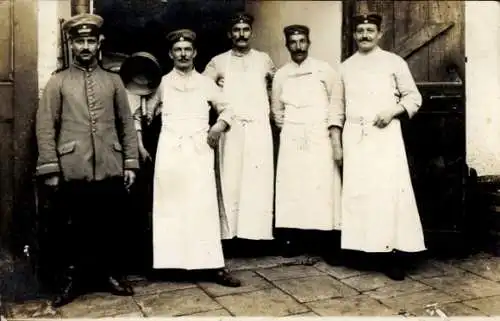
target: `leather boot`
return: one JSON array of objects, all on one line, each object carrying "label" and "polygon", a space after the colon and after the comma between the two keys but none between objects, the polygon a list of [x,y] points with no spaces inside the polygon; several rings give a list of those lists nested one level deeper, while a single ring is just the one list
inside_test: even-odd
[{"label": "leather boot", "polygon": [[401,256],[398,255],[398,253],[394,252],[389,255],[388,254],[387,262],[386,262],[384,270],[384,274],[391,279],[397,281],[401,281],[405,279],[405,268],[404,263]]},{"label": "leather boot", "polygon": [[108,277],[108,286],[109,292],[113,294],[113,295],[122,296],[130,296],[134,295],[134,293],[133,289],[129,283],[123,278],[120,278]]},{"label": "leather boot", "polygon": [[218,284],[223,286],[230,287],[240,287],[241,285],[241,281],[232,276],[224,269],[219,269],[221,270],[215,270],[213,276],[213,281]]},{"label": "leather boot", "polygon": [[63,277],[62,284],[59,294],[55,296],[51,303],[54,308],[58,308],[67,304],[71,302],[78,296],[75,289],[74,270],[76,269],[72,266],[70,266]]}]

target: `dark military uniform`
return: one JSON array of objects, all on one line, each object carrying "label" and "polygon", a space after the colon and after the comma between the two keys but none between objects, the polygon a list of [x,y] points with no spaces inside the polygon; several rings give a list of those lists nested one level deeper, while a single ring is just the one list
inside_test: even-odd
[{"label": "dark military uniform", "polygon": [[[43,179],[56,175],[60,177],[59,185],[56,189],[56,215],[67,223],[64,229],[60,228],[58,252],[64,267],[70,269],[72,278],[83,274],[106,277],[120,275],[120,268],[123,264],[120,240],[127,236],[120,227],[127,213],[123,203],[127,198],[127,192],[124,185],[124,170],[135,170],[139,168],[137,139],[125,89],[118,75],[102,69],[96,61],[89,66],[80,66],[75,63],[68,68],[52,75],[45,88],[36,116],[36,132],[39,154],[36,171],[37,175]],[[96,26],[100,27],[99,20],[93,15],[81,15],[68,22],[67,32],[92,35]]]}]

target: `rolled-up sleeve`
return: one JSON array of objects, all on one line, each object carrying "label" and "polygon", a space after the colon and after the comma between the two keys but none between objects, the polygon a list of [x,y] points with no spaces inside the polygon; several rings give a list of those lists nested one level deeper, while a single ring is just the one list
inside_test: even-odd
[{"label": "rolled-up sleeve", "polygon": [[208,86],[208,92],[209,100],[212,105],[216,110],[218,114],[218,121],[223,120],[230,127],[233,121],[234,114],[227,101],[223,92],[214,82],[210,82]]},{"label": "rolled-up sleeve", "polygon": [[127,92],[120,79],[117,75],[116,77],[113,77],[115,86],[115,96],[114,101],[116,114],[119,123],[118,130],[119,136],[123,147],[124,157],[124,169],[139,169],[138,152],[138,142],[133,119],[127,95]]},{"label": "rolled-up sleeve", "polygon": [[62,103],[61,94],[62,78],[60,74],[56,74],[50,78],[45,88],[36,113],[36,136],[38,148],[38,156],[36,170],[36,175],[40,176],[60,173],[60,166],[57,151],[57,139],[56,135],[60,120],[61,105]]},{"label": "rolled-up sleeve", "polygon": [[282,103],[280,99],[282,92],[284,73],[279,71],[275,75],[272,82],[271,105],[272,117],[277,127],[281,128],[283,124],[284,120],[284,116],[285,108],[284,104]]},{"label": "rolled-up sleeve", "polygon": [[403,107],[406,111],[409,117],[412,118],[418,111],[422,104],[422,97],[416,85],[413,77],[406,61],[402,58],[398,57],[398,61],[394,75],[396,84],[400,97],[399,105]]}]

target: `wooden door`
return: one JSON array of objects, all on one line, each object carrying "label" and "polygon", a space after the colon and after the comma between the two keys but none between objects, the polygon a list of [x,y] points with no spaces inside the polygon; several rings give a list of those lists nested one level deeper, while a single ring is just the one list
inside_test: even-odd
[{"label": "wooden door", "polygon": [[[465,105],[464,82],[465,78],[464,1],[357,1],[347,1],[344,13],[350,16],[355,13],[373,11],[382,15],[384,36],[380,44],[382,48],[396,53],[406,59],[423,97],[423,106],[414,118],[403,122],[403,131],[414,189],[429,249],[437,252],[462,251],[471,244],[465,236],[469,234],[471,224],[464,210],[466,191],[464,187],[467,180],[468,172],[465,161]],[[354,51],[355,45],[352,41],[352,33],[347,34],[351,27],[349,19],[344,17],[345,32],[344,39],[350,39],[343,51],[346,57]]]},{"label": "wooden door", "polygon": [[13,179],[12,175],[13,169],[13,143],[12,139],[13,125],[14,83],[13,46],[13,0],[1,0],[0,5],[0,31],[0,131],[0,164],[0,235],[5,236],[11,217],[13,206]]},{"label": "wooden door", "polygon": [[392,51],[406,59],[417,82],[447,82],[457,80],[457,75],[452,72],[454,68],[464,80],[465,60],[465,42],[464,33],[465,29],[464,10],[465,6],[464,1],[401,1],[369,0],[347,0],[344,10],[344,58],[352,54],[355,48],[350,30],[352,24],[350,17],[356,13],[371,12],[376,12],[382,15],[384,36],[379,45],[384,49]]},{"label": "wooden door", "polygon": [[36,1],[26,1],[0,0],[0,57],[0,208],[0,247],[5,249],[5,243],[10,243],[10,248],[17,253],[22,252],[24,244],[29,243],[28,238],[33,235],[31,231],[33,224],[35,198],[33,190],[33,174],[36,157],[36,148],[34,132],[34,124],[38,95],[37,70],[37,18]]}]

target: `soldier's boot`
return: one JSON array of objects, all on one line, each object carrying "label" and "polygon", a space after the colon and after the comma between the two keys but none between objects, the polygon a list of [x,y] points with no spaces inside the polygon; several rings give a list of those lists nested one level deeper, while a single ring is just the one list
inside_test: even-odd
[{"label": "soldier's boot", "polygon": [[384,267],[384,274],[391,279],[397,281],[401,281],[405,279],[405,266],[403,258],[400,254],[396,252],[391,252],[388,256],[386,263]]},{"label": "soldier's boot", "polygon": [[67,270],[63,276],[62,281],[62,285],[60,289],[59,288],[59,293],[55,296],[51,303],[54,308],[58,308],[63,306],[73,301],[78,295],[75,285],[75,270],[74,266],[70,266]]},{"label": "soldier's boot", "polygon": [[134,292],[132,287],[125,278],[122,278],[108,277],[108,286],[109,292],[113,294],[113,295],[122,296],[130,296],[134,295]]}]

